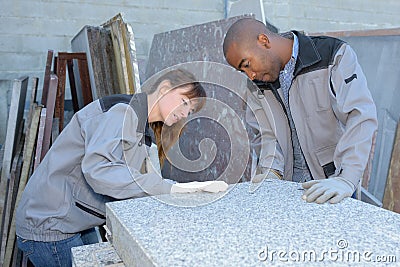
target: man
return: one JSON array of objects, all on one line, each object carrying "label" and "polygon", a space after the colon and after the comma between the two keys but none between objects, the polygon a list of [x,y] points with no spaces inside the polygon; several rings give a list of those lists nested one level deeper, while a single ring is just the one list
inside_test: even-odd
[{"label": "man", "polygon": [[[260,142],[259,167],[266,177],[283,175],[283,179],[302,183],[303,188],[307,189],[302,197],[309,202],[326,203],[338,203],[344,198],[352,195],[359,183],[365,169],[371,148],[373,136],[377,128],[376,108],[367,86],[366,80],[352,48],[341,40],[324,36],[310,37],[294,31],[280,35],[269,31],[262,22],[249,18],[236,21],[227,32],[223,46],[225,58],[230,65],[243,72],[262,89],[265,100],[261,103],[262,109],[252,109],[257,122],[249,120],[249,126],[257,125]],[[260,116],[260,110],[264,112],[264,116]]]}]

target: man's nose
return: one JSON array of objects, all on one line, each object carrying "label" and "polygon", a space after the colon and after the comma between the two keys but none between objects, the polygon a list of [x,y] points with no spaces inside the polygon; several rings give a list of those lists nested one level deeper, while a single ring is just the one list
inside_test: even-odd
[{"label": "man's nose", "polygon": [[256,73],[250,70],[245,70],[246,75],[252,80],[254,80],[256,77]]}]

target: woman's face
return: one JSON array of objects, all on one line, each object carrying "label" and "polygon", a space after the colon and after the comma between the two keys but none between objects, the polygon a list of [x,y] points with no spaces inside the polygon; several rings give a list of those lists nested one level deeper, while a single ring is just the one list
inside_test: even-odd
[{"label": "woman's face", "polygon": [[184,94],[191,90],[191,86],[187,85],[179,88],[169,90],[159,99],[158,103],[159,107],[160,115],[163,121],[167,126],[171,126],[187,116],[194,111],[195,106],[192,100],[188,98],[189,97]]}]

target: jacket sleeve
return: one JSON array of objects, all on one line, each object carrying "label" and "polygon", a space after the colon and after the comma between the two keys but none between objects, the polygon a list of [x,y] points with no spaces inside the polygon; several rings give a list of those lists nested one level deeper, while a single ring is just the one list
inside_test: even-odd
[{"label": "jacket sleeve", "polygon": [[[170,193],[171,184],[155,173],[141,174],[139,169],[142,164],[146,154],[138,149],[139,143],[136,132],[138,121],[136,114],[128,105],[122,104],[117,104],[107,111],[93,118],[86,120],[81,126],[81,132],[85,140],[85,154],[82,160],[82,171],[88,183],[93,189],[97,193],[110,196],[114,198],[121,199],[144,196],[147,194],[153,195]],[[137,153],[143,153],[142,156]]]},{"label": "jacket sleeve", "polygon": [[277,140],[269,118],[273,118],[272,114],[267,115],[268,111],[263,108],[261,101],[265,101],[264,95],[262,98],[258,98],[252,93],[248,92],[246,114],[246,122],[251,131],[250,135],[251,135],[250,141],[252,150],[257,154],[257,171],[261,173],[265,173],[272,169],[277,170],[281,175],[284,171],[284,160],[281,149]]},{"label": "jacket sleeve", "polygon": [[337,145],[334,157],[335,163],[337,170],[336,174],[351,181],[356,187],[365,170],[372,144],[373,135],[377,129],[377,119],[376,108],[369,90],[367,86],[367,81],[357,60],[356,54],[349,45],[344,44],[340,49],[336,58],[331,72],[332,94],[336,94],[335,98],[336,102],[333,106],[335,114],[344,127],[344,132]]}]

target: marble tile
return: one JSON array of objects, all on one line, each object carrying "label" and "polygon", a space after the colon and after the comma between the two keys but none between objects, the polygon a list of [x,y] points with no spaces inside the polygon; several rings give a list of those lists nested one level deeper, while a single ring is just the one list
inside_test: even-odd
[{"label": "marble tile", "polygon": [[263,266],[267,265],[282,266],[297,264],[297,266],[344,266],[355,265],[364,266],[371,264],[376,267],[384,255],[388,261],[400,260],[400,215],[365,203],[354,199],[346,199],[336,205],[308,203],[301,199],[302,192],[296,183],[276,180],[264,181],[254,193],[249,192],[249,183],[241,183],[231,187],[227,193],[213,194],[202,193],[194,194],[167,195],[107,203],[107,225],[111,230],[113,237],[113,245],[127,266]]}]

